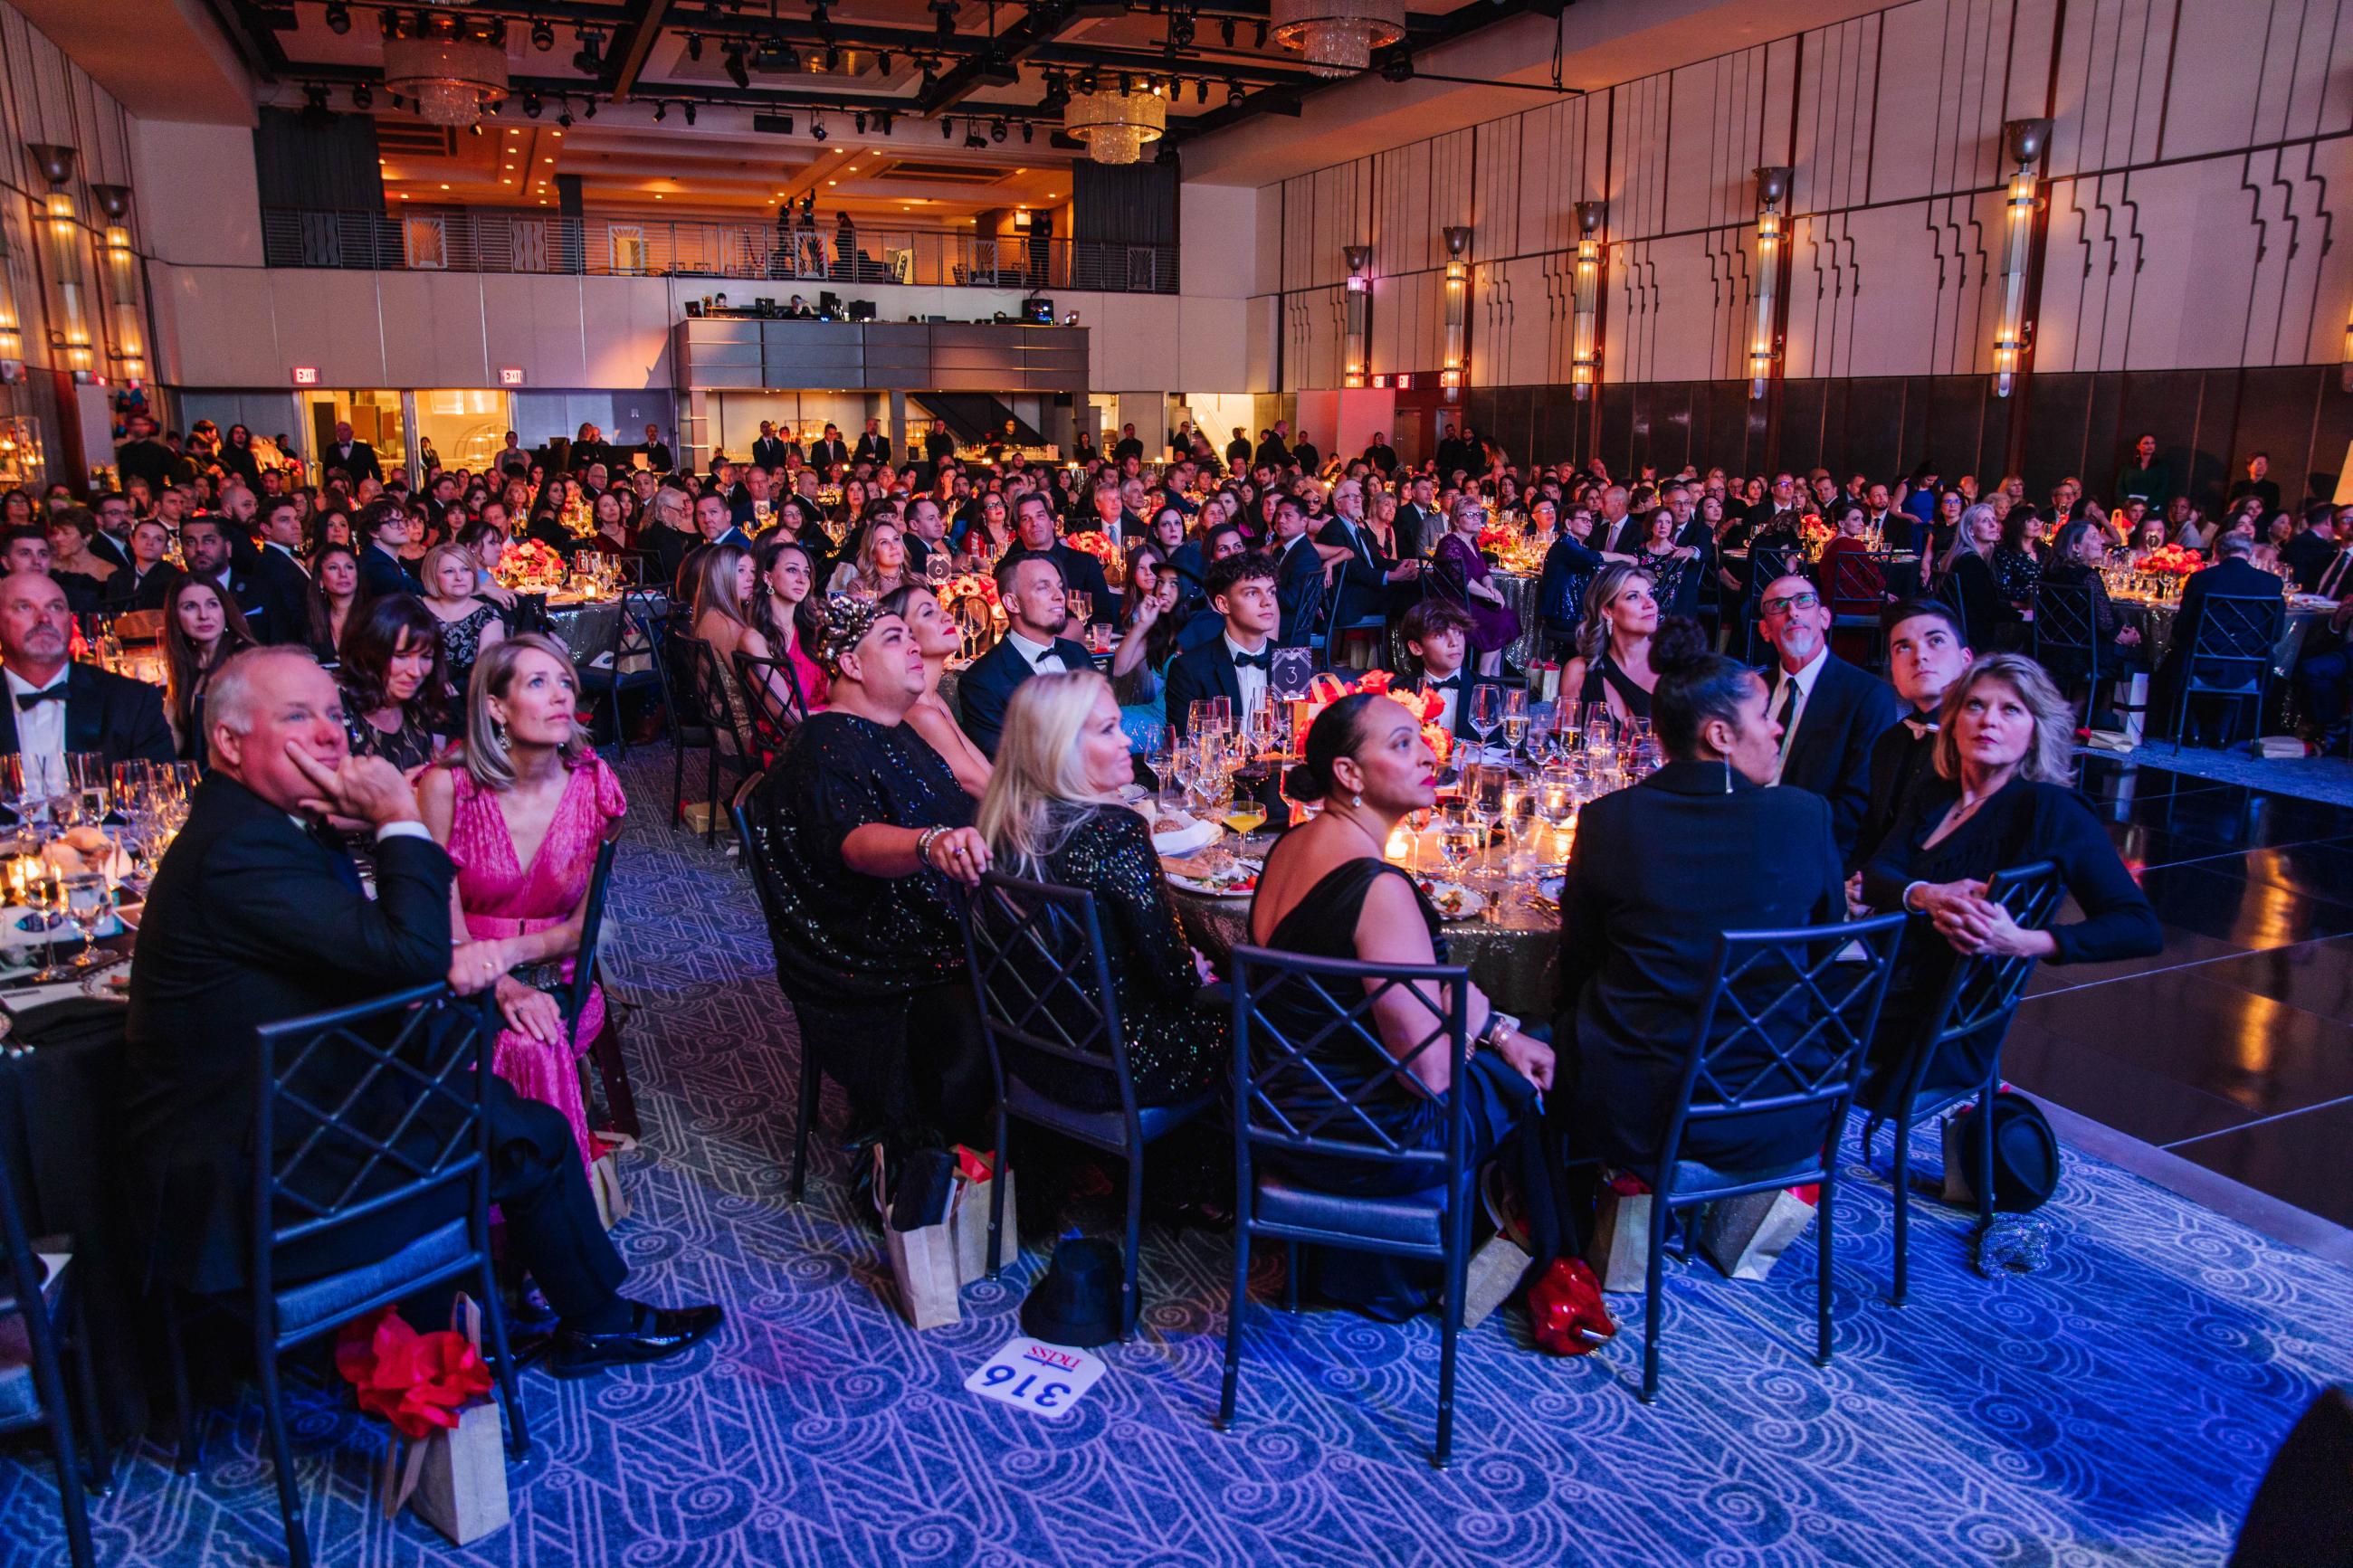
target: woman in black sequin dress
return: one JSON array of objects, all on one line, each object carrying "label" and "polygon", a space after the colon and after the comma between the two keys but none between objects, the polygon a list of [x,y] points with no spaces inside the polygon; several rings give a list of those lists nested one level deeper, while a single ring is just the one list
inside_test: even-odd
[{"label": "woman in black sequin dress", "polygon": [[[1039,675],[1019,686],[1009,701],[987,793],[980,804],[978,826],[1000,870],[1090,892],[1094,897],[1138,1105],[1167,1104],[1190,1098],[1218,1082],[1229,1058],[1227,1014],[1199,1002],[1206,978],[1174,910],[1145,817],[1119,802],[1119,789],[1133,779],[1133,765],[1113,689],[1102,674],[1086,670]],[[1121,1104],[1113,1076],[1033,1052],[1016,1065],[1025,1082],[1060,1103],[1091,1110],[1115,1110]]]},{"label": "woman in black sequin dress", "polygon": [[805,721],[754,795],[749,815],[768,888],[779,982],[797,1016],[803,1045],[865,1111],[881,1118],[890,1152],[977,1130],[993,1099],[965,973],[965,950],[948,878],[975,882],[989,862],[986,845],[971,828],[973,805],[943,760],[902,721],[923,684],[922,655],[902,620],[868,601],[834,598],[816,651],[832,683],[833,707]]}]

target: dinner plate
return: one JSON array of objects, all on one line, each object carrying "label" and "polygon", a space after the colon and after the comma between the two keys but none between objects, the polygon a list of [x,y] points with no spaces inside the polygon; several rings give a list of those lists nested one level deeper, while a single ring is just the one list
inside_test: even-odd
[{"label": "dinner plate", "polygon": [[85,975],[79,984],[83,994],[93,999],[127,1004],[131,968],[126,963],[106,966]]},{"label": "dinner plate", "polygon": [[1242,882],[1228,885],[1193,878],[1172,870],[1164,872],[1171,886],[1197,895],[1219,899],[1247,899],[1254,896],[1258,883],[1258,870],[1251,868],[1240,868]]},{"label": "dinner plate", "polygon": [[1423,879],[1419,885],[1439,911],[1442,920],[1451,922],[1475,919],[1486,909],[1488,900],[1483,894],[1457,883]]},{"label": "dinner plate", "polygon": [[1565,884],[1565,878],[1561,876],[1549,876],[1540,879],[1536,885],[1536,893],[1541,900],[1557,909],[1559,905]]}]

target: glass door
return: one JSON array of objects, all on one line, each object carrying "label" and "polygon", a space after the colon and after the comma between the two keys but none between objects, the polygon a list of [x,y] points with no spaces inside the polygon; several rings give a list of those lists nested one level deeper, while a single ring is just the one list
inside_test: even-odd
[{"label": "glass door", "polygon": [[424,462],[424,448],[428,443],[441,468],[464,468],[480,474],[504,445],[504,432],[514,426],[507,392],[493,389],[427,389],[412,394],[420,471]]},{"label": "glass door", "polygon": [[336,425],[350,422],[355,440],[367,443],[375,451],[386,479],[408,470],[408,431],[404,411],[404,395],[396,390],[368,389],[337,390],[300,393],[302,429],[310,442],[313,481],[323,482],[324,468],[322,458],[334,443]]}]

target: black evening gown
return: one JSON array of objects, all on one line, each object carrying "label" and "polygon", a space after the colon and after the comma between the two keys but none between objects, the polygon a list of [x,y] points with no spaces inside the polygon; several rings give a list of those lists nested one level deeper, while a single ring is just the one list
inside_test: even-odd
[{"label": "black evening gown", "polygon": [[853,872],[842,859],[842,843],[857,827],[876,824],[909,828],[970,826],[973,804],[946,764],[910,727],[888,727],[847,713],[828,710],[804,721],[754,795],[748,816],[776,899],[771,931],[781,987],[795,1008],[803,1045],[864,1110],[881,1118],[887,1143],[903,1147],[976,1132],[992,1099],[970,995],[959,917],[946,879],[928,869],[893,879]]}]

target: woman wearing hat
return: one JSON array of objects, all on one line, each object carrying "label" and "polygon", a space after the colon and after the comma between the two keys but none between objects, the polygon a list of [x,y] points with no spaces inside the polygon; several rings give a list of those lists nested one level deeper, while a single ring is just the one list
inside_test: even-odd
[{"label": "woman wearing hat", "polygon": [[903,721],[925,688],[922,649],[905,622],[873,602],[838,595],[828,601],[812,652],[829,679],[829,708],[807,719],[754,794],[748,814],[756,849],[768,869],[775,903],[772,933],[780,985],[795,1007],[803,1043],[865,1113],[880,1120],[890,1157],[978,1128],[992,1098],[965,976],[963,939],[949,882],[976,883],[989,863],[988,846],[972,827],[973,804],[944,761]]}]

